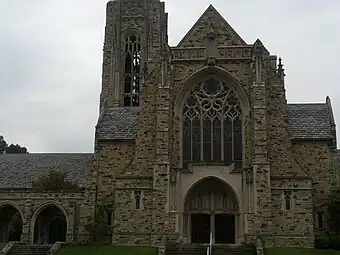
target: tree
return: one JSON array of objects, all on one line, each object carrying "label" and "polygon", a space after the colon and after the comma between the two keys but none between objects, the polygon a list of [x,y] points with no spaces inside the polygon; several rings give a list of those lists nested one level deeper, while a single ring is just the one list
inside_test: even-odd
[{"label": "tree", "polygon": [[0,154],[3,154],[6,150],[7,146],[8,146],[6,141],[5,141],[3,136],[1,134],[0,136]]},{"label": "tree", "polygon": [[23,147],[22,147],[18,144],[10,144],[9,146],[2,135],[0,135],[0,154],[5,154],[3,153],[12,154],[19,154],[28,153],[27,148]]},{"label": "tree", "polygon": [[9,154],[23,154],[27,153],[27,148],[23,147],[22,148],[19,144],[13,145],[15,144],[12,144],[6,148],[6,153]]},{"label": "tree", "polygon": [[33,191],[41,193],[44,192],[62,193],[75,192],[81,192],[82,189],[76,184],[66,180],[66,173],[62,172],[55,171],[51,171],[48,175],[40,177],[37,181],[32,181]]},{"label": "tree", "polygon": [[110,227],[108,225],[108,219],[111,215],[111,209],[110,211],[111,206],[109,203],[105,203],[100,201],[97,201],[95,205],[95,215],[94,219],[90,218],[88,220],[89,224],[85,225],[85,230],[88,232],[92,242],[97,244],[97,248],[101,244],[105,243],[106,237],[110,235],[111,233]]}]

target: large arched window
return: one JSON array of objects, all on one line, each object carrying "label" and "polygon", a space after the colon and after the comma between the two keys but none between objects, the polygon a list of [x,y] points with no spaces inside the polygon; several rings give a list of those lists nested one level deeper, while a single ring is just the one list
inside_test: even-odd
[{"label": "large arched window", "polygon": [[220,80],[211,75],[201,82],[193,86],[192,90],[188,93],[185,99],[183,109],[183,159],[184,167],[191,162],[216,162],[235,163],[235,167],[239,168],[242,167],[242,158],[243,154],[242,149],[242,130],[241,107],[240,102],[235,91],[229,86],[227,82]]},{"label": "large arched window", "polygon": [[124,106],[139,106],[140,79],[141,67],[141,36],[131,35],[125,38],[125,58],[124,81]]}]

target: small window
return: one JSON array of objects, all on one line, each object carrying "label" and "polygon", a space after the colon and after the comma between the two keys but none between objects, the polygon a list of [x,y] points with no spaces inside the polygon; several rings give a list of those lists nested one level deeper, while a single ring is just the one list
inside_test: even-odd
[{"label": "small window", "polygon": [[142,205],[142,192],[140,191],[134,191],[134,208],[137,210],[141,209]]},{"label": "small window", "polygon": [[112,210],[108,210],[107,213],[107,222],[108,226],[112,226],[112,217],[113,213]]},{"label": "small window", "polygon": [[318,212],[317,215],[317,221],[318,225],[316,226],[320,229],[323,229],[324,227],[324,225],[323,212]]},{"label": "small window", "polygon": [[284,194],[284,208],[287,212],[288,211],[292,210],[292,204],[293,196],[292,191],[285,191]]}]

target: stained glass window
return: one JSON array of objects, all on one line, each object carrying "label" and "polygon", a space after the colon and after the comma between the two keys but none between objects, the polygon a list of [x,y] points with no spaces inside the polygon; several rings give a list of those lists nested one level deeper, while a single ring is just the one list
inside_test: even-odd
[{"label": "stained glass window", "polygon": [[219,80],[214,77],[209,77],[193,87],[186,97],[183,109],[183,162],[185,166],[190,162],[196,162],[200,161],[207,162],[218,162],[235,163],[235,166],[239,168],[242,167],[243,152],[243,136],[242,138],[243,129],[241,117],[241,109],[240,102],[234,90],[229,86],[227,82]]}]

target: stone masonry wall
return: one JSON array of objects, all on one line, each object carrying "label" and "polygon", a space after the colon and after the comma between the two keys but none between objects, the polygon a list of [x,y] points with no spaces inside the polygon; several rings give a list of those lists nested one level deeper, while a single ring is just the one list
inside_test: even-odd
[{"label": "stone masonry wall", "polygon": [[[313,241],[314,237],[313,226],[313,216],[312,212],[313,208],[312,198],[311,181],[307,179],[294,179],[276,178],[272,180],[272,196],[273,238],[269,239],[272,243],[273,246],[302,246],[313,247],[314,245]],[[285,210],[284,203],[284,191],[289,191],[293,193],[292,207],[290,211]],[[288,240],[291,239],[288,243],[284,240]]]},{"label": "stone masonry wall", "polygon": [[332,180],[333,176],[332,169],[332,153],[329,145],[325,142],[295,142],[293,145],[293,150],[296,160],[312,179],[312,183],[313,191],[312,193],[314,209],[314,216],[317,221],[316,213],[322,212],[324,216],[324,229],[319,229],[315,221],[315,225],[314,223],[315,230],[321,232],[327,230],[328,228],[327,198],[332,188]]},{"label": "stone masonry wall", "polygon": [[[269,156],[271,168],[271,184],[273,209],[272,207],[273,232],[276,236],[272,243],[275,245],[293,245],[313,247],[314,243],[313,213],[311,185],[311,181],[305,172],[296,161],[293,154],[288,122],[287,105],[284,83],[284,75],[281,69],[277,71],[267,66],[269,82],[267,97],[268,103],[268,117],[269,121],[268,126]],[[293,191],[295,199],[293,209],[287,213],[279,209],[284,201],[283,191],[288,190]],[[295,243],[281,241],[291,236],[295,237]]]},{"label": "stone masonry wall", "polygon": [[66,239],[67,242],[76,242],[84,239],[85,237],[80,235],[80,222],[83,221],[82,216],[78,212],[82,206],[85,199],[84,193],[62,193],[58,194],[50,193],[32,193],[28,191],[3,191],[0,192],[0,207],[7,205],[12,205],[18,209],[23,216],[23,222],[22,241],[31,243],[33,240],[35,219],[43,209],[49,206],[56,206],[66,212],[67,226],[68,224]]},{"label": "stone masonry wall", "polygon": [[195,25],[192,30],[190,30],[188,35],[183,39],[179,45],[181,47],[204,47],[206,40],[206,35],[213,29],[217,34],[217,42],[219,46],[245,45],[245,43],[240,37],[230,26],[226,25],[219,13],[215,9],[214,7],[210,6],[206,11],[201,18]]}]

